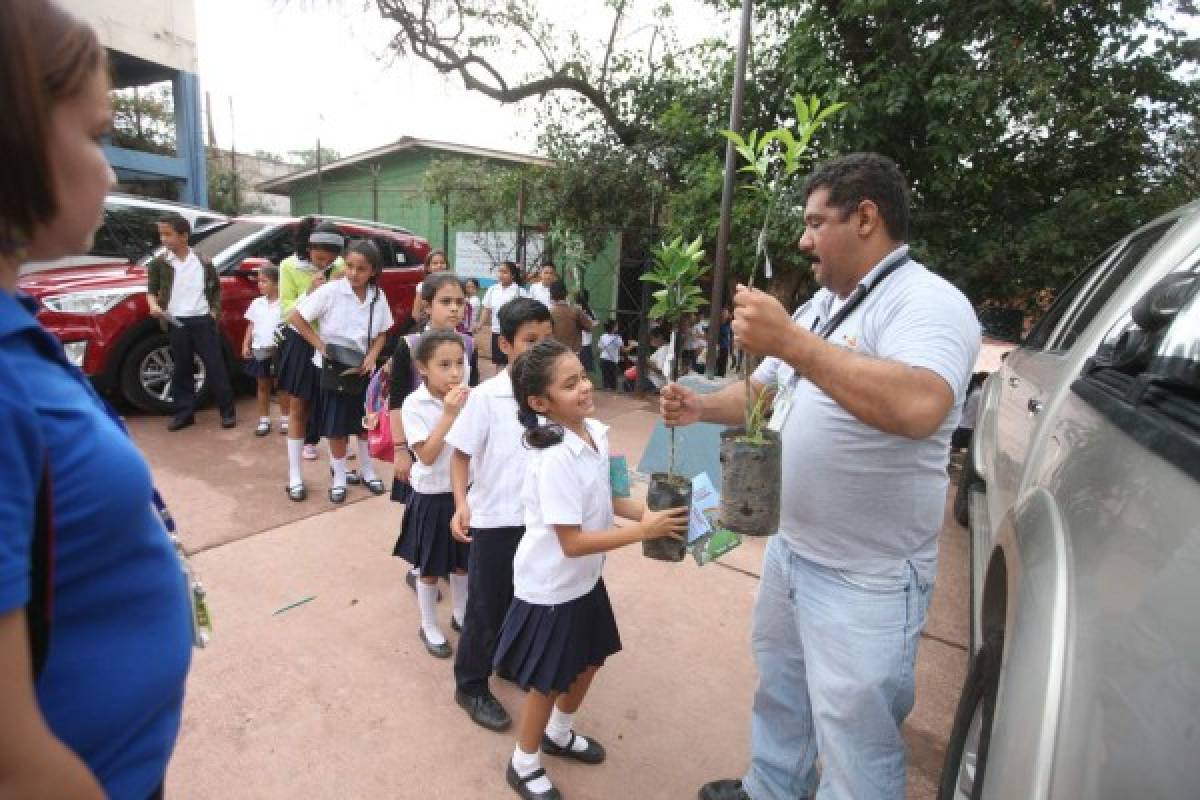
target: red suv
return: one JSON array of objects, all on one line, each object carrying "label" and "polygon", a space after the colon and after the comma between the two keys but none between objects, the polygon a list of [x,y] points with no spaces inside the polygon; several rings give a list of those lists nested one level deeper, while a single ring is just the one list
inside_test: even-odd
[{"label": "red suv", "polygon": [[[39,321],[63,341],[69,358],[89,376],[100,391],[117,393],[134,406],[157,413],[171,412],[171,377],[174,367],[167,336],[149,314],[146,299],[147,274],[144,263],[88,266],[43,271],[21,277],[19,287],[40,301]],[[245,331],[244,311],[257,294],[257,269],[269,261],[277,264],[294,252],[294,230],[300,218],[247,215],[192,235],[193,250],[211,259],[222,278],[222,305],[220,322],[230,374],[238,374],[240,347]],[[351,243],[369,238],[381,249],[385,265],[380,284],[390,302],[398,331],[407,326],[417,283],[424,277],[421,267],[431,247],[424,238],[398,229],[338,218],[333,221]],[[207,399],[203,364],[197,357],[194,365],[198,395]]]}]

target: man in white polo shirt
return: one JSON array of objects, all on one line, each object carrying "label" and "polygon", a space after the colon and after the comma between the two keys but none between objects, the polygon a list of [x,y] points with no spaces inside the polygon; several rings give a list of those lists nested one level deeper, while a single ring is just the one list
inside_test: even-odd
[{"label": "man in white polo shirt", "polygon": [[[949,445],[980,343],[980,328],[970,303],[956,288],[912,259],[907,246],[909,205],[906,181],[890,158],[860,152],[824,164],[808,179],[801,250],[810,257],[820,290],[792,316],[769,294],[738,286],[733,334],[743,350],[766,358],[751,380],[750,392],[775,392],[772,422],[783,438],[783,476],[780,531],[767,544],[753,623],[752,642],[759,675],[752,716],[750,769],[741,780],[717,780],[701,788],[700,800],[777,800],[818,797],[822,800],[901,800],[905,794],[905,752],[900,727],[913,706],[916,651],[932,591],[946,492]],[[700,420],[741,425],[747,400],[743,381],[702,397],[674,384],[663,389],[661,405],[667,424],[684,425]]]},{"label": "man in white polo shirt", "polygon": [[236,424],[235,405],[221,346],[221,335],[217,323],[221,311],[220,280],[212,264],[202,261],[188,245],[189,223],[183,216],[173,215],[158,222],[160,241],[166,249],[164,255],[151,260],[148,265],[147,301],[151,314],[166,325],[174,366],[171,388],[175,407],[174,415],[168,426],[168,431],[177,431],[194,423],[195,389],[192,365],[196,355],[200,357],[220,410],[222,427],[231,428]]},{"label": "man in white polo shirt", "polygon": [[531,283],[529,290],[529,296],[539,301],[548,308],[552,308],[553,300],[550,287],[558,280],[557,270],[554,264],[547,262],[540,269],[541,283]]}]

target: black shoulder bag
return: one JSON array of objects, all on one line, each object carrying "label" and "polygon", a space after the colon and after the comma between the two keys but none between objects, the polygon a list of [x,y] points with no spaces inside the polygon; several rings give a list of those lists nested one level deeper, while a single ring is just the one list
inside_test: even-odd
[{"label": "black shoulder bag", "polygon": [[[355,397],[365,394],[370,377],[359,372],[362,365],[362,358],[356,364],[346,360],[338,360],[329,355],[323,355],[320,379],[320,388],[324,391]],[[367,346],[369,351],[372,343],[372,329],[375,305],[380,293],[378,286],[374,286],[375,294],[370,304],[367,333]]]}]

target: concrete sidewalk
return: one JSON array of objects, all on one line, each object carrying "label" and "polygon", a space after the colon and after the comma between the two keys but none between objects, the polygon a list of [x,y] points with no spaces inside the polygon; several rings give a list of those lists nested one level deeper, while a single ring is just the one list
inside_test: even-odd
[{"label": "concrete sidewalk", "polygon": [[[399,527],[401,506],[352,487],[350,504],[336,508],[326,501],[327,471],[324,460],[306,466],[311,496],[305,504],[289,503],[283,491],[286,468],[282,436],[254,439],[250,402],[240,407],[241,427],[229,432],[218,429],[215,411],[204,413],[195,427],[167,435],[162,418],[133,418],[130,427],[148,455],[209,592],[216,631],[211,647],[195,654],[182,733],[168,781],[168,797],[179,798],[510,798],[502,774],[514,740],[476,727],[453,702],[452,664],[429,657],[418,639],[415,595],[403,585],[404,564],[389,555]],[[740,775],[748,757],[749,708],[756,678],[750,652],[748,628],[764,541],[753,539],[715,565],[667,564],[646,559],[635,546],[611,554],[605,572],[625,648],[606,664],[579,716],[579,728],[607,745],[610,760],[596,768],[545,758],[543,762],[567,798],[691,798],[705,780]],[[964,531],[949,521],[943,532],[939,583],[918,664],[917,707],[905,728],[911,751],[909,797],[932,798],[966,660],[966,548]],[[611,426],[612,448],[637,460],[655,424],[654,406],[627,395],[598,394],[597,415]],[[493,689],[512,714],[518,714],[522,695],[515,687],[496,681]],[[451,643],[448,597],[439,608]]]}]

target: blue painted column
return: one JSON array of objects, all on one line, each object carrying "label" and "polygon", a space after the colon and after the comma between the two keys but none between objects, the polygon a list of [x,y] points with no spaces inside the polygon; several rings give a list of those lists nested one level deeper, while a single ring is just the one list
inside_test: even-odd
[{"label": "blue painted column", "polygon": [[175,109],[177,152],[185,165],[186,175],[180,201],[207,207],[207,162],[201,123],[201,108],[198,76],[189,72],[177,72],[173,80],[173,89]]}]

